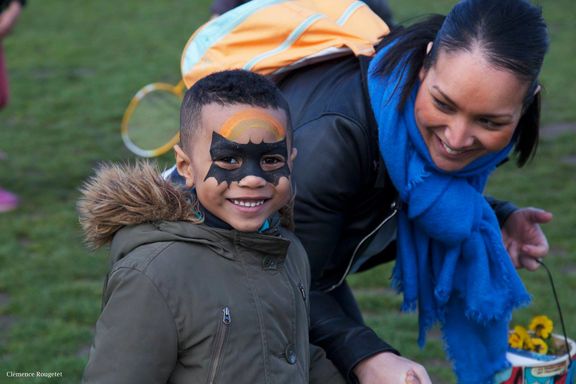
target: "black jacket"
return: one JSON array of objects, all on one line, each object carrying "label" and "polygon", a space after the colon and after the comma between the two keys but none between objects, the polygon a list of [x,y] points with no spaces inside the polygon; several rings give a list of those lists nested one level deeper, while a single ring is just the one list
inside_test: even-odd
[{"label": "black jacket", "polygon": [[[290,105],[292,115],[295,146],[298,151],[293,174],[296,187],[295,217],[298,234],[304,241],[309,254],[315,288],[326,291],[339,284],[344,276],[352,254],[360,241],[387,217],[393,214],[397,193],[388,177],[378,149],[376,124],[369,105],[365,79],[368,59],[352,57],[302,69],[295,74],[282,80],[280,85]],[[386,249],[384,253],[378,255],[379,263],[394,259],[395,255],[392,249]]]},{"label": "black jacket", "polygon": [[[342,306],[327,293],[342,283],[349,273],[370,268],[395,258],[395,216],[398,208],[397,193],[387,175],[377,144],[377,126],[370,107],[366,79],[369,58],[348,57],[306,67],[283,78],[279,84],[290,104],[294,131],[294,144],[298,151],[293,173],[296,187],[295,221],[297,234],[307,251],[310,261],[312,273],[311,310],[311,341],[325,349],[329,358],[350,378],[352,369],[359,361],[382,351],[397,352],[365,325],[347,316]],[[510,204],[493,201],[492,204],[501,222],[516,208]],[[368,259],[361,264],[357,261],[364,255]]]},{"label": "black jacket", "polygon": [[[392,13],[388,4],[388,0],[365,0],[364,2],[377,14],[390,26],[394,25],[393,24],[393,20]],[[226,12],[251,0],[213,0],[210,9],[213,14],[221,14]]]}]

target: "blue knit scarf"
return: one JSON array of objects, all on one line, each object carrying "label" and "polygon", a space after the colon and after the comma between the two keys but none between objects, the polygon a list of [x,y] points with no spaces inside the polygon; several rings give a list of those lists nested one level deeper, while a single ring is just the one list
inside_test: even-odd
[{"label": "blue knit scarf", "polygon": [[497,218],[482,194],[489,174],[507,157],[514,144],[514,140],[500,152],[488,154],[472,162],[460,171],[446,172],[436,167],[415,122],[414,104],[419,84],[416,85],[402,110],[398,110],[400,92],[406,79],[401,63],[389,77],[383,77],[375,71],[386,52],[383,48],[372,61],[369,70],[368,80],[371,102],[379,130],[379,147],[392,181],[400,195],[403,205],[398,217],[397,258],[392,280],[404,296],[403,310],[419,309],[419,346],[425,345],[426,332],[436,321],[441,324],[446,350],[453,363],[458,383],[492,383],[493,374],[509,366],[506,359],[508,323],[513,309],[529,303],[530,298],[515,270],[503,243]]}]

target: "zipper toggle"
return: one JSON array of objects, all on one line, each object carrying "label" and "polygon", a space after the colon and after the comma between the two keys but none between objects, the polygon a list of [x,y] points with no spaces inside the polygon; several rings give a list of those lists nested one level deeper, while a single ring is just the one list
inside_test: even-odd
[{"label": "zipper toggle", "polygon": [[229,307],[226,307],[222,310],[223,314],[223,318],[222,320],[225,325],[229,325],[231,322],[231,316]]},{"label": "zipper toggle", "polygon": [[304,287],[300,281],[298,284],[298,288],[301,294],[304,301],[306,301],[306,293]]}]

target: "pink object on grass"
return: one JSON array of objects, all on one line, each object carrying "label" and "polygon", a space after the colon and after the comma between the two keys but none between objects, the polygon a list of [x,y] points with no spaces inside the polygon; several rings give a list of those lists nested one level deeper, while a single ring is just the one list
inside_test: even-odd
[{"label": "pink object on grass", "polygon": [[14,194],[5,190],[0,188],[0,212],[6,212],[14,209],[18,207],[19,201],[18,197]]},{"label": "pink object on grass", "polygon": [[7,69],[5,65],[3,51],[1,41],[0,44],[0,110],[8,103],[9,97],[8,77],[7,73]]}]

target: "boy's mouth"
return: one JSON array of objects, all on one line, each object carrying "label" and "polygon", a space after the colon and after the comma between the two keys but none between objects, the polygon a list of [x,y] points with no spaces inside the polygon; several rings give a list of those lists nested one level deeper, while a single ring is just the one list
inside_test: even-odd
[{"label": "boy's mouth", "polygon": [[265,200],[263,199],[256,200],[252,199],[229,199],[233,204],[238,206],[252,208],[252,207],[256,207],[261,205],[264,204]]}]

